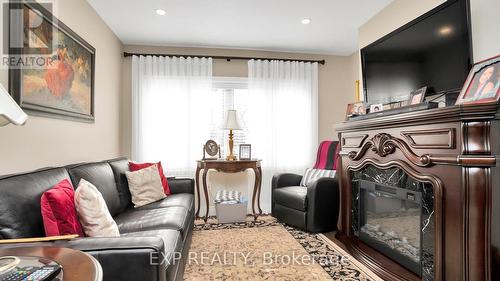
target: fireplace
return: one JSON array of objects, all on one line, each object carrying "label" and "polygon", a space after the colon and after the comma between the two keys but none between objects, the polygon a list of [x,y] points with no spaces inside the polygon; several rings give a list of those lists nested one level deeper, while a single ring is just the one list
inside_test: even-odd
[{"label": "fireplace", "polygon": [[393,260],[422,278],[422,280],[434,280],[434,260],[433,255],[434,251],[433,214],[433,203],[434,199],[432,185],[418,181],[408,176],[403,170],[398,168],[382,169],[369,165],[360,171],[353,173],[353,199],[352,226],[354,235],[365,243]]},{"label": "fireplace", "polygon": [[[341,146],[337,170],[340,192],[340,213],[336,238],[352,256],[384,280],[391,281],[420,281],[424,280],[445,281],[486,281],[497,280],[500,273],[500,188],[500,150],[498,145],[500,138],[500,104],[483,104],[479,105],[461,105],[361,120],[346,121],[335,126]],[[382,233],[392,231],[405,238],[420,253],[420,274],[411,269],[416,264],[403,266],[403,259],[392,256],[364,237],[367,231],[361,231],[362,226],[384,225],[378,221],[385,211],[396,206],[404,207],[392,215],[396,219],[400,217],[411,217],[415,202],[409,198],[398,198],[392,194],[395,187],[397,195],[403,188],[415,194],[415,200],[420,195],[420,243],[405,232],[401,234],[395,229],[383,229]],[[363,181],[372,182],[372,190],[361,188]],[[361,199],[371,202],[362,204],[366,209],[360,209]],[[407,220],[409,230],[417,224]],[[380,194],[379,199],[365,199],[377,196],[369,192]],[[380,186],[376,191],[373,183]]]}]

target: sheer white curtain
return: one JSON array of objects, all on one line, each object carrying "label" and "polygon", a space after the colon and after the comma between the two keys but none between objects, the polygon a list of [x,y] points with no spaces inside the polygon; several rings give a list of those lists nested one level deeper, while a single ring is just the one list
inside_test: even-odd
[{"label": "sheer white curtain", "polygon": [[318,140],[318,63],[249,60],[248,65],[248,84],[249,96],[245,120],[248,127],[247,141],[252,144],[252,155],[262,159],[263,171],[262,202],[265,210],[270,212],[270,185],[273,174],[279,172],[292,172],[303,174],[305,168],[312,167],[315,158]]},{"label": "sheer white curtain", "polygon": [[204,58],[154,57],[150,56],[132,56],[132,159],[139,162],[161,161],[165,171],[168,175],[183,176],[193,176],[196,162],[201,156],[203,143],[210,138],[210,129],[220,124],[213,124],[212,112],[212,106],[218,106],[219,100],[211,99],[212,83],[212,59]]}]

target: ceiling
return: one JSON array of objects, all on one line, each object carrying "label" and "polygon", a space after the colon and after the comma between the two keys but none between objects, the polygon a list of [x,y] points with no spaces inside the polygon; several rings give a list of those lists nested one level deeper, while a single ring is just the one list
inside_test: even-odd
[{"label": "ceiling", "polygon": [[[280,51],[327,54],[348,55],[357,49],[357,40],[358,28],[393,0],[140,0],[87,0],[121,40],[125,44],[158,45],[193,47],[208,47]],[[163,17],[156,14],[157,9],[164,9],[166,13]],[[312,22],[307,25],[300,23],[303,18],[309,18]]]}]

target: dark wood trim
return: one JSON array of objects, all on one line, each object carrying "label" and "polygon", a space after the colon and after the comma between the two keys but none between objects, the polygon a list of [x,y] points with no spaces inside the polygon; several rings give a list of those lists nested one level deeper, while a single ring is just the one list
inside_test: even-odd
[{"label": "dark wood trim", "polygon": [[[368,137],[368,134],[363,134],[359,135],[354,135],[344,136],[342,139],[342,147],[347,148],[360,148],[361,146]],[[347,144],[347,140],[352,140],[357,141],[357,144]]]},{"label": "dark wood trim", "polygon": [[[456,137],[455,128],[448,128],[446,129],[416,130],[406,131],[402,131],[401,134],[404,138],[405,137],[409,144],[412,148],[421,149],[427,148],[428,149],[451,149],[455,148]],[[416,136],[424,136],[422,137],[431,136],[435,136],[438,135],[447,135],[446,142],[439,143],[425,144],[418,144],[414,138]]]},{"label": "dark wood trim", "polygon": [[379,133],[381,134],[376,134],[373,138],[363,144],[359,151],[352,151],[347,154],[349,158],[354,161],[360,160],[366,153],[370,149],[378,155],[384,157],[395,152],[397,147],[401,150],[405,157],[415,165],[423,167],[432,165],[431,159],[428,154],[420,156],[414,153],[408,145],[403,141],[401,139],[395,138],[388,134],[384,133]]},{"label": "dark wood trim", "polygon": [[274,60],[294,62],[317,63],[321,65],[325,65],[327,61],[323,60],[306,60],[302,59],[284,58],[262,57],[255,57],[235,56],[231,56],[209,55],[196,55],[174,54],[148,53],[134,53],[124,52],[124,57],[137,56],[154,56],[177,57],[181,57],[208,58],[225,60],[229,61],[234,60],[267,60],[269,61]]}]

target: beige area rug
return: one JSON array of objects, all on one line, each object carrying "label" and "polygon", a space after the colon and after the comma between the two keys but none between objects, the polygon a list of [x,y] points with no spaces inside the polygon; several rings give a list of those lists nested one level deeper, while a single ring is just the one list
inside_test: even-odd
[{"label": "beige area rug", "polygon": [[212,217],[206,224],[201,220],[196,220],[188,263],[184,275],[184,280],[353,280],[382,280],[364,267],[327,238],[321,234],[310,234],[279,223],[273,218],[269,216],[263,216],[254,222],[250,216],[245,223],[219,224]]}]

